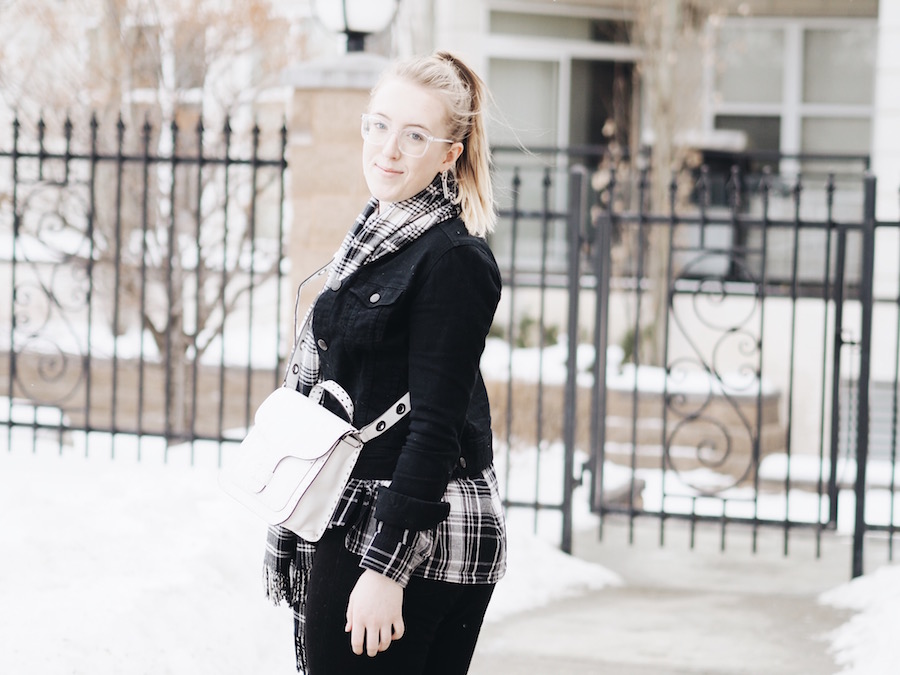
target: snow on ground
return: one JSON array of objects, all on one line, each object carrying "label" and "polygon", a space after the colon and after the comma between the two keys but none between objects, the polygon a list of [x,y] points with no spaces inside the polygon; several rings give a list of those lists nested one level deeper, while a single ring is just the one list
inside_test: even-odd
[{"label": "snow on ground", "polygon": [[[215,464],[216,448],[196,447],[196,466],[190,467],[188,449],[171,449],[164,465],[161,447],[146,443],[137,462],[137,447],[119,437],[113,461],[109,451],[92,451],[87,460],[78,442],[60,452],[57,440],[28,442],[14,438],[9,452],[5,430],[0,441],[0,638],[0,673],[15,675],[247,674],[292,674],[292,621],[289,609],[270,605],[264,598],[260,572],[265,533],[264,525],[219,489]],[[510,572],[499,586],[487,617],[489,622],[567,596],[621,582],[609,570],[562,554],[554,544],[531,534],[532,522],[511,518]]]},{"label": "snow on ground", "polygon": [[[270,605],[262,595],[260,568],[265,529],[257,519],[221,492],[217,484],[216,447],[196,447],[193,468],[188,448],[171,448],[164,464],[162,446],[145,443],[138,463],[136,445],[119,437],[112,461],[109,448],[96,452],[94,437],[89,458],[77,436],[60,452],[57,440],[18,442],[14,433],[10,452],[5,432],[0,440],[0,637],[0,672],[16,675],[244,674],[252,672],[276,675],[293,673],[290,610]],[[510,571],[499,586],[486,620],[493,621],[592,589],[621,583],[615,574],[598,565],[567,556],[557,550],[558,514],[544,513],[536,523],[530,511],[513,511],[510,515]],[[891,672],[896,627],[900,624],[900,566],[888,566],[823,594],[821,602],[858,612],[829,638],[843,673],[868,674]],[[534,466],[526,455],[520,466],[500,467],[500,474],[519,484],[509,485],[514,495],[532,489],[520,481]],[[576,495],[575,523],[577,528],[595,527],[583,495]],[[555,471],[554,448],[544,456],[543,471]]]},{"label": "snow on ground", "polygon": [[822,594],[819,600],[825,604],[858,612],[852,618],[830,636],[831,649],[837,661],[843,668],[841,672],[846,675],[874,675],[894,673],[898,671],[896,648],[897,635],[900,628],[900,565],[892,565],[879,568],[875,571]]}]

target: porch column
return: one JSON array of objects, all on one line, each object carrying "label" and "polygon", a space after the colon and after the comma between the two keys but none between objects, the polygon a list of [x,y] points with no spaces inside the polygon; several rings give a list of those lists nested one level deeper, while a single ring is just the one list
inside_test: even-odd
[{"label": "porch column", "polygon": [[[292,90],[289,99],[287,115],[289,133],[288,146],[289,185],[291,226],[288,254],[291,261],[290,279],[293,293],[301,280],[330,259],[370,196],[361,168],[360,116],[366,109],[370,91],[388,61],[383,57],[364,52],[344,54],[336,58],[305,63],[285,72],[282,79]],[[304,293],[304,306],[312,299],[313,293]]]},{"label": "porch column", "polygon": [[[872,140],[872,170],[878,180],[876,217],[880,220],[897,221],[900,217],[900,198],[897,191],[900,186],[900,3],[881,1],[879,5],[878,30],[878,48],[875,77],[875,105]],[[877,235],[875,269],[875,289],[896,293],[897,285],[896,273],[898,244],[898,234],[894,228],[880,228]]]}]

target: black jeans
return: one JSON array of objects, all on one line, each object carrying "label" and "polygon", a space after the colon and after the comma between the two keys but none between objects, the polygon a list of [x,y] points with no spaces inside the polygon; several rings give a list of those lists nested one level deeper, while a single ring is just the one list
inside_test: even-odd
[{"label": "black jeans", "polygon": [[344,545],[346,528],[335,528],[327,531],[318,544],[309,582],[306,623],[306,641],[310,675],[464,675],[468,670],[486,610],[495,584],[467,585],[435,581],[413,577],[404,592],[403,615],[406,633],[385,651],[373,657],[353,654],[350,643],[350,634],[344,631],[349,596],[363,569],[359,567],[360,558],[347,551]]}]

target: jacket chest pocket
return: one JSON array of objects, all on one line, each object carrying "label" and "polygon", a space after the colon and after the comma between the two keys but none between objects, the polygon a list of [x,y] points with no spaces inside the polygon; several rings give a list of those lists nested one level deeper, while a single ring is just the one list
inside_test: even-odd
[{"label": "jacket chest pocket", "polygon": [[400,309],[404,289],[393,288],[375,284],[359,284],[348,289],[346,320],[344,327],[344,339],[349,342],[359,344],[370,344],[382,342],[392,319],[396,319]]}]

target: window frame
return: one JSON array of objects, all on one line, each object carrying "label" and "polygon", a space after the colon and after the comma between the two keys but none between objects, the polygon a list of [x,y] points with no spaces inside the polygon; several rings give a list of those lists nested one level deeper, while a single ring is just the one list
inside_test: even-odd
[{"label": "window frame", "polygon": [[[875,109],[874,100],[869,104],[844,104],[808,103],[803,101],[804,40],[807,30],[831,30],[840,31],[862,27],[871,28],[875,38],[878,34],[878,20],[873,18],[784,18],[729,17],[711,21],[707,25],[709,44],[715,46],[719,27],[737,28],[747,30],[782,30],[784,34],[784,53],[781,103],[744,103],[719,101],[716,88],[716,58],[708,58],[704,66],[703,127],[706,131],[715,130],[715,118],[720,115],[751,116],[777,116],[781,120],[779,146],[779,152],[788,155],[795,155],[801,152],[803,120],[807,118],[850,118],[865,119],[873,124]],[[795,174],[801,165],[797,159],[783,159],[779,168],[782,173]]]}]

